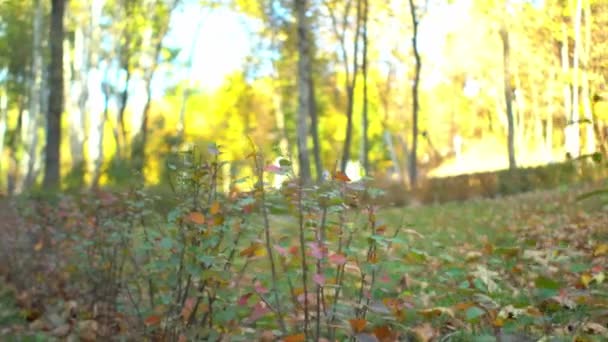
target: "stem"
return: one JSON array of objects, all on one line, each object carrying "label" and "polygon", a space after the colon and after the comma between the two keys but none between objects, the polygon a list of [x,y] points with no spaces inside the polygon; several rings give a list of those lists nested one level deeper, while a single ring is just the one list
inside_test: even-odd
[{"label": "stem", "polygon": [[303,183],[301,179],[298,188],[298,204],[299,234],[301,257],[302,278],[304,297],[304,315],[305,319],[304,324],[304,328],[305,340],[308,340],[308,329],[309,321],[308,302],[308,298],[307,281],[308,271],[306,259],[305,244],[304,228],[303,203]]},{"label": "stem", "polygon": [[278,293],[276,265],[274,260],[273,251],[271,246],[270,227],[267,208],[266,204],[263,174],[263,166],[259,164],[258,160],[256,158],[256,165],[258,169],[258,179],[261,195],[261,206],[264,224],[265,245],[271,267],[272,283],[272,290],[277,308],[277,314],[280,328],[283,334],[286,334],[287,330],[285,325],[281,303]]}]

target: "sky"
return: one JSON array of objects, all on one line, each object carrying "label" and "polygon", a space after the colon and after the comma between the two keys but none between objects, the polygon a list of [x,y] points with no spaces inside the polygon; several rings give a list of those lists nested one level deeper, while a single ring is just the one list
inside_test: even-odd
[{"label": "sky", "polygon": [[227,8],[219,8],[215,9],[201,8],[197,1],[187,1],[172,16],[171,31],[165,41],[166,45],[182,48],[178,60],[186,65],[194,47],[191,73],[186,66],[183,73],[175,76],[182,79],[191,79],[198,83],[203,89],[212,89],[217,88],[228,74],[241,69],[244,61],[253,46],[251,36],[254,32],[254,21]]}]

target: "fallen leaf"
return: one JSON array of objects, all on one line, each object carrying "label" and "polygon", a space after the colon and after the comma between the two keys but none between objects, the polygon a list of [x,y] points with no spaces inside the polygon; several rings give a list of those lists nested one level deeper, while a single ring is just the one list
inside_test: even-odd
[{"label": "fallen leaf", "polygon": [[283,340],[285,342],[304,342],[305,340],[305,334],[301,333],[297,334],[291,335],[285,337]]},{"label": "fallen leaf", "polygon": [[593,256],[599,256],[608,254],[608,243],[601,243],[594,249]]},{"label": "fallen leaf", "polygon": [[444,314],[450,316],[450,317],[454,317],[454,313],[451,308],[441,307],[433,307],[435,308],[426,309],[418,311],[419,314],[423,316],[427,319],[431,319],[437,317],[438,317]]},{"label": "fallen leaf", "polygon": [[373,333],[380,342],[384,342],[395,341],[396,337],[389,325],[384,325],[382,326],[376,327],[373,329]]},{"label": "fallen leaf", "polygon": [[39,240],[34,246],[34,250],[38,252],[39,251],[43,248],[44,245],[42,240]]},{"label": "fallen leaf", "polygon": [[435,332],[431,325],[429,323],[425,323],[425,324],[412,328],[411,331],[414,335],[416,337],[417,341],[424,342],[428,342],[432,340],[435,336]]},{"label": "fallen leaf", "polygon": [[68,335],[71,329],[71,326],[68,324],[64,324],[62,325],[57,327],[50,332],[51,335],[57,337],[64,337]]},{"label": "fallen leaf", "polygon": [[582,285],[586,288],[588,287],[590,283],[594,280],[594,277],[591,275],[587,273],[583,273],[580,277],[580,281]]},{"label": "fallen leaf", "polygon": [[608,336],[608,328],[605,327],[598,323],[592,322],[588,322],[583,325],[583,330],[585,333],[597,335]]}]

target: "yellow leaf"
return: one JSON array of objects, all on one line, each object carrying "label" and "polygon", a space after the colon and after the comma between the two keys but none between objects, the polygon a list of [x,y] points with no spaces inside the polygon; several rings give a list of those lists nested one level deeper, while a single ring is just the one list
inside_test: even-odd
[{"label": "yellow leaf", "polygon": [[263,246],[259,243],[253,243],[248,247],[240,252],[240,256],[244,256],[249,257],[265,255],[264,252]]},{"label": "yellow leaf", "polygon": [[593,253],[593,256],[599,256],[608,254],[608,243],[602,243],[602,244],[597,245]]},{"label": "yellow leaf", "polygon": [[36,251],[40,251],[43,247],[44,245],[42,240],[39,241],[35,244],[34,249]]},{"label": "yellow leaf", "polygon": [[586,273],[585,273],[581,275],[580,280],[582,285],[586,288],[588,287],[591,282],[592,282],[594,278],[590,274]]},{"label": "yellow leaf", "polygon": [[215,215],[219,213],[221,208],[220,205],[220,203],[216,201],[216,202],[213,203],[210,208],[210,213],[213,215]]}]

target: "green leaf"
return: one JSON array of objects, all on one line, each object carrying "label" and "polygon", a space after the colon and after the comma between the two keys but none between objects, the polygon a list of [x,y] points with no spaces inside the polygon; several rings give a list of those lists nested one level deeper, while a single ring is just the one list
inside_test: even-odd
[{"label": "green leaf", "polygon": [[160,242],[160,247],[164,249],[171,249],[173,244],[171,239],[168,237],[164,237]]},{"label": "green leaf", "polygon": [[535,283],[536,287],[540,289],[551,290],[557,290],[561,288],[561,287],[560,283],[552,279],[548,278],[544,276],[540,276],[536,278]]},{"label": "green leaf", "polygon": [[465,315],[467,320],[470,321],[475,321],[485,314],[484,310],[476,306],[472,306],[466,310],[466,314]]}]

